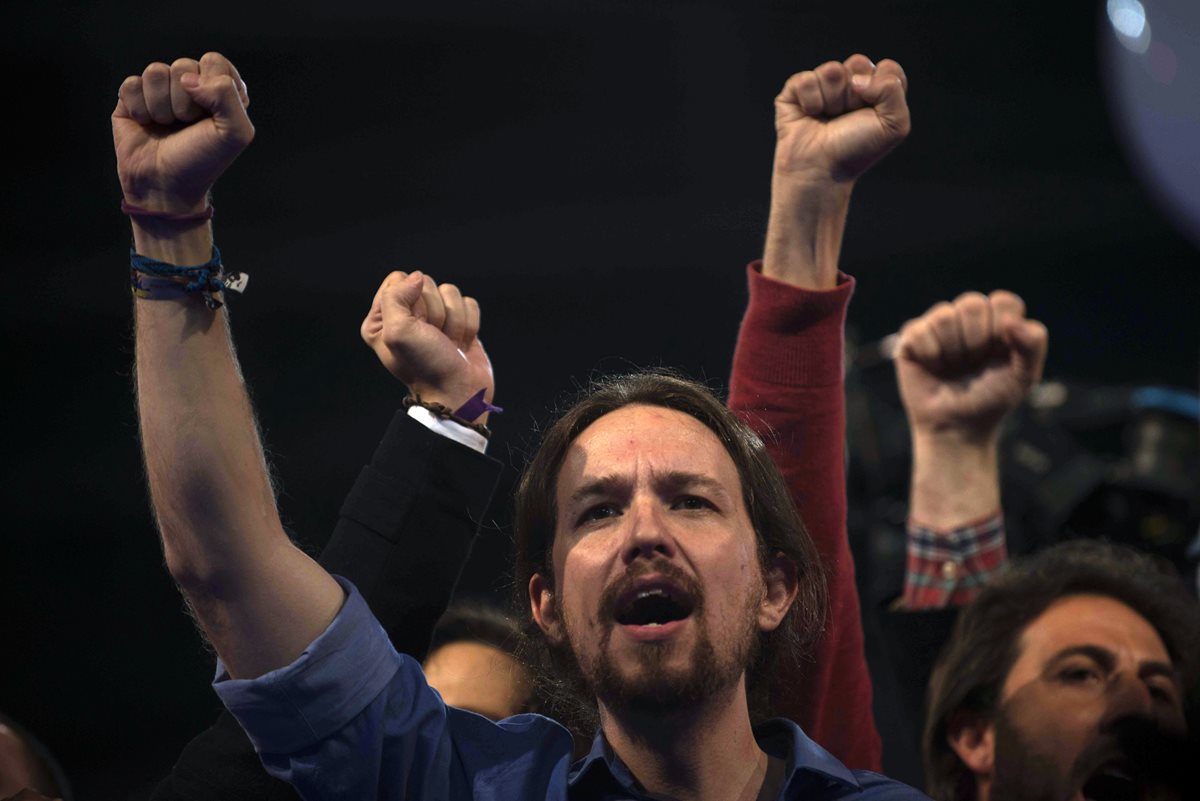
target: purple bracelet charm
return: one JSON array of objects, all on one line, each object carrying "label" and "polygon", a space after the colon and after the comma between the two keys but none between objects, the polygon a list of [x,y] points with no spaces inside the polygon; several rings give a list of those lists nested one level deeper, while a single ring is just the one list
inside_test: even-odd
[{"label": "purple bracelet charm", "polygon": [[495,413],[502,413],[503,409],[492,404],[484,399],[486,389],[481,389],[451,414],[471,422],[476,420],[486,412]]}]

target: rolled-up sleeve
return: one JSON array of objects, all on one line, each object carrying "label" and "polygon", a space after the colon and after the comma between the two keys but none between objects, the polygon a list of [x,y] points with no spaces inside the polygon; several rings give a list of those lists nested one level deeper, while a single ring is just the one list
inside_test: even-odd
[{"label": "rolled-up sleeve", "polygon": [[355,587],[340,576],[338,580],[347,593],[346,601],[330,626],[291,664],[252,680],[231,679],[223,664],[218,661],[214,688],[222,701],[243,727],[259,753],[287,753],[306,749],[345,726],[385,689],[399,668],[401,660]]}]

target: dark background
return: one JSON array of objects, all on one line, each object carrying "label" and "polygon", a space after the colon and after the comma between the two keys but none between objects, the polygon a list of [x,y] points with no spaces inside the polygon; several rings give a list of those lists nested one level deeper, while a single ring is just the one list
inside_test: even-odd
[{"label": "dark background", "polygon": [[[215,189],[216,239],[230,265],[253,275],[247,295],[232,302],[236,338],[280,485],[284,520],[313,549],[325,543],[344,495],[403,394],[357,337],[359,322],[387,270],[421,268],[479,298],[502,406],[490,452],[516,468],[551,401],[595,370],[666,363],[723,384],[745,296],[743,266],[761,252],[773,140],[771,100],[788,74],[858,51],[901,61],[910,79],[914,129],[908,142],[863,180],[856,193],[842,264],[860,279],[851,322],[862,338],[880,338],[933,303],[968,289],[1013,288],[1052,332],[1048,375],[1106,383],[1159,383],[1195,388],[1200,338],[1196,250],[1168,224],[1130,168],[1111,125],[1097,56],[1098,8],[1088,3],[911,1],[897,3],[467,0],[446,4],[300,2],[273,8],[226,3],[75,2],[29,9],[6,2],[0,27],[6,96],[3,206],[5,389],[5,527],[0,554],[0,708],[37,732],[65,763],[81,799],[141,797],[219,708],[209,683],[212,664],[164,570],[142,480],[131,384],[130,304],[125,269],[129,225],[120,214],[108,120],[121,79],[152,62],[219,49],[236,63],[249,84],[257,140]],[[507,505],[502,502],[468,569],[468,592],[495,595],[506,591]]]}]

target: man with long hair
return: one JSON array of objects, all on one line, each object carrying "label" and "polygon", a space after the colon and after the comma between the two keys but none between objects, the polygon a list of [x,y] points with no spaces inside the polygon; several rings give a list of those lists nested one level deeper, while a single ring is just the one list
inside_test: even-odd
[{"label": "man with long hair", "polygon": [[[353,584],[330,575],[289,541],[280,522],[249,403],[233,354],[220,294],[239,282],[224,272],[208,226],[208,189],[253,137],[245,85],[229,61],[212,52],[201,59],[154,65],[124,81],[112,121],[119,173],[134,229],[138,399],[148,478],[169,568],[221,659],[215,688],[250,736],[269,772],[294,784],[305,797],[369,798],[540,797],[815,798],[918,798],[921,794],[875,774],[849,770],[787,720],[756,731],[747,690],[780,636],[814,636],[822,616],[822,577],[813,546],[761,441],[705,388],[670,376],[637,376],[598,388],[556,423],[527,473],[519,514],[523,558],[541,549],[527,584],[531,617],[548,646],[570,658],[595,702],[601,726],[588,759],[571,769],[572,740],[561,724],[536,715],[517,716],[498,723],[446,705],[427,685],[417,662],[394,651]],[[903,75],[897,64],[856,59],[793,79],[794,112],[814,117],[866,112],[838,134],[781,125],[781,131],[815,133],[828,171],[850,170],[851,180],[908,132]],[[469,424],[487,406],[476,398],[485,380],[455,368],[478,353],[470,305],[452,296],[445,311],[461,324],[431,326],[420,304],[424,275],[414,274],[388,282],[379,294],[379,337],[427,370],[422,402]]]}]

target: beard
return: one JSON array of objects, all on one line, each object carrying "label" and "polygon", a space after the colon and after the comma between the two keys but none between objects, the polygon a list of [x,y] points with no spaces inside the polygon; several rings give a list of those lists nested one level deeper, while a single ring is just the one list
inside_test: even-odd
[{"label": "beard", "polygon": [[[751,595],[735,621],[730,641],[718,648],[705,624],[703,591],[692,578],[671,563],[654,563],[644,569],[632,572],[606,590],[599,605],[600,618],[604,623],[595,651],[587,656],[582,655],[576,639],[568,626],[566,644],[578,669],[578,674],[592,697],[611,710],[632,712],[639,715],[664,716],[702,704],[733,690],[757,654],[759,639],[757,620],[758,599]],[[637,644],[631,656],[615,657],[609,646],[616,624],[614,611],[617,597],[642,574],[652,570],[685,588],[694,602],[690,619],[697,631],[689,654],[678,654],[683,645],[673,641],[642,642]]]},{"label": "beard", "polygon": [[1105,796],[1134,799],[1141,801],[1182,801],[1184,789],[1196,780],[1187,769],[1195,757],[1187,756],[1193,747],[1183,735],[1166,731],[1154,721],[1133,716],[1115,722],[1068,765],[1061,765],[1051,756],[1041,753],[1001,705],[995,719],[994,770],[989,801],[1069,801],[1101,765],[1114,758],[1120,758],[1133,780],[1115,790],[1110,787]]},{"label": "beard", "polygon": [[1001,706],[997,711],[995,721],[994,771],[989,798],[993,801],[1064,801],[1068,798],[1067,777],[1052,756],[1039,753],[1036,747],[1030,743]]}]

